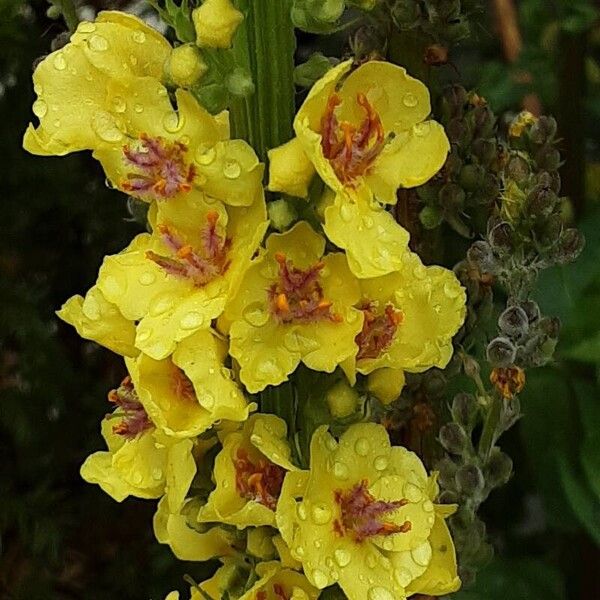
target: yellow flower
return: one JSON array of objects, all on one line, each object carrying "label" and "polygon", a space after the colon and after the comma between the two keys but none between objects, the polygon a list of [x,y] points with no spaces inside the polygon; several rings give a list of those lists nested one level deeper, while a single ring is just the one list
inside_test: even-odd
[{"label": "yellow flower", "polygon": [[34,76],[34,85],[38,98],[32,108],[41,123],[37,129],[29,125],[24,138],[24,148],[38,155],[62,155],[81,150],[92,150],[113,186],[144,201],[167,200],[183,196],[202,196],[203,191],[225,202],[235,205],[249,205],[255,194],[239,192],[261,186],[263,169],[251,147],[241,140],[228,141],[229,127],[227,114],[212,116],[200,106],[192,94],[182,89],[175,91],[176,109],[172,104],[168,91],[162,81],[165,65],[171,57],[172,48],[161,35],[135,18],[118,13],[101,13],[96,23],[82,22],[68,45],[45,58],[37,67]]},{"label": "yellow flower", "polygon": [[185,44],[174,48],[168,61],[166,69],[170,79],[178,87],[189,88],[199,81],[202,76],[206,73],[208,67],[202,58],[197,48],[192,44]]},{"label": "yellow flower", "polygon": [[331,372],[343,361],[356,353],[357,349],[354,339],[362,327],[362,313],[352,306],[359,298],[358,284],[349,271],[345,257],[340,253],[323,256],[325,240],[311,229],[307,222],[300,222],[286,233],[270,235],[266,243],[266,249],[247,270],[239,289],[226,308],[224,320],[230,324],[230,354],[240,363],[240,378],[250,392],[257,392],[269,385],[277,385],[286,380],[301,361],[313,370]]},{"label": "yellow flower", "polygon": [[269,150],[268,154],[269,162],[269,179],[268,190],[282,192],[293,196],[304,198],[308,195],[308,186],[315,173],[315,168],[304,151],[301,142],[297,137],[276,148]]},{"label": "yellow flower", "polygon": [[235,8],[230,0],[204,0],[201,6],[193,11],[192,17],[196,32],[198,46],[202,47],[219,48],[230,48],[233,36],[237,28],[244,18],[242,13]]},{"label": "yellow flower", "polygon": [[425,267],[416,254],[408,252],[404,255],[402,268],[393,273],[377,278],[360,280],[361,299],[358,305],[364,313],[363,327],[356,339],[359,349],[355,359],[349,359],[343,365],[352,382],[356,371],[367,375],[380,368],[400,369],[411,372],[421,372],[435,366],[441,368],[446,366],[453,353],[452,339],[462,324],[466,313],[466,294],[453,272],[438,266]]},{"label": "yellow flower", "polygon": [[227,351],[226,343],[215,336],[211,330],[200,330],[182,341],[171,356],[162,360],[155,360],[141,353],[136,360],[129,360],[128,365],[139,399],[154,424],[168,435],[176,437],[193,437],[209,429],[214,423],[224,419],[231,421],[244,421],[248,416],[250,408],[241,389],[232,378],[231,372],[223,364]]},{"label": "yellow flower", "polygon": [[376,370],[369,374],[367,381],[367,389],[384,404],[388,404],[398,399],[405,384],[405,375],[403,370],[383,367]]},{"label": "yellow flower", "polygon": [[519,113],[512,121],[509,126],[509,135],[512,137],[520,137],[528,126],[535,124],[539,119],[530,112],[525,110]]},{"label": "yellow flower", "polygon": [[261,189],[250,207],[231,207],[227,210],[220,202],[192,196],[180,197],[159,205],[155,219],[151,216],[154,227],[153,234],[139,234],[121,254],[106,257],[100,271],[97,285],[108,301],[115,304],[126,319],[138,321],[135,345],[152,359],[161,360],[173,351],[177,343],[201,329],[209,328],[212,320],[220,315],[228,298],[235,293],[240,280],[263,236],[267,226],[264,198]]},{"label": "yellow flower", "polygon": [[[412,594],[410,586],[430,567],[429,578],[441,588],[457,588],[455,555],[448,545],[444,553],[436,527],[436,518],[445,516],[453,509],[437,508],[433,502],[439,490],[433,476],[429,478],[419,458],[413,453],[401,447],[391,447],[384,427],[373,423],[351,425],[337,443],[324,426],[315,431],[311,445],[310,470],[292,472],[286,476],[277,508],[277,525],[294,558],[300,561],[310,582],[321,590],[337,582],[350,600],[362,600],[369,598],[392,600]],[[436,561],[433,560],[432,545],[437,548]],[[445,535],[447,531],[442,521],[441,532]]]},{"label": "yellow flower", "polygon": [[168,544],[176,557],[180,560],[189,561],[204,561],[233,554],[232,545],[234,541],[234,536],[221,527],[199,527],[200,530],[193,529],[189,524],[192,520],[186,516],[187,507],[193,503],[189,501],[178,512],[172,513],[168,503],[164,497],[159,503],[153,521],[154,534],[159,543]]},{"label": "yellow flower", "polygon": [[134,345],[135,337],[135,326],[133,321],[126,319],[115,305],[107,301],[98,287],[94,286],[89,290],[84,298],[78,295],[71,297],[56,314],[64,321],[74,326],[77,332],[81,337],[91,340],[123,356],[134,357],[140,352]]},{"label": "yellow flower", "polygon": [[261,563],[256,566],[256,571],[260,578],[246,593],[241,596],[239,600],[280,600],[284,599],[297,600],[315,600],[319,595],[319,591],[313,587],[304,575],[294,570],[282,568],[278,562]]},{"label": "yellow flower", "polygon": [[314,86],[296,116],[294,127],[307,155],[324,181],[336,194],[336,200],[325,212],[325,232],[335,244],[347,250],[352,271],[359,277],[374,277],[394,270],[406,248],[409,235],[376,203],[396,204],[398,187],[415,187],[428,181],[444,164],[449,148],[449,142],[441,125],[427,118],[431,110],[428,90],[421,82],[407,75],[402,67],[379,61],[367,62],[352,72],[352,61],[346,61],[327,72]]},{"label": "yellow flower", "polygon": [[275,525],[275,508],[285,473],[297,469],[290,461],[291,451],[286,439],[287,427],[283,420],[273,415],[263,414],[254,414],[246,421],[241,431],[226,434],[221,452],[216,457],[214,469],[215,489],[210,495],[206,504],[200,509],[198,517],[199,522],[220,522],[236,526],[240,529],[251,526]]},{"label": "yellow flower", "polygon": [[130,495],[142,498],[158,498],[164,495],[171,511],[176,513],[182,505],[196,470],[196,464],[192,454],[193,442],[188,439],[178,440],[167,436],[155,427],[138,398],[131,380],[128,376],[118,388],[109,394],[109,400],[116,405],[116,410],[102,421],[101,428],[108,450],[97,452],[89,456],[81,467],[81,476],[88,482],[97,484],[114,499],[120,502]]}]

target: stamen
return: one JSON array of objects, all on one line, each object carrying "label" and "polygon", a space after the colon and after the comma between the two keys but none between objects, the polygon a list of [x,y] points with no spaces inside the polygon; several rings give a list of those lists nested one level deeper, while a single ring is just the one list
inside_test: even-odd
[{"label": "stamen", "polygon": [[330,96],[327,105],[326,110],[321,122],[322,147],[324,156],[329,160],[336,174],[342,183],[351,187],[356,184],[356,179],[367,172],[385,145],[385,134],[380,117],[369,102],[365,94],[361,93],[357,94],[357,102],[367,114],[359,126],[347,122],[338,123],[336,113],[337,108],[341,103],[340,97],[335,93]]},{"label": "stamen", "polygon": [[375,305],[371,302],[367,302],[361,308],[364,315],[363,327],[361,332],[356,336],[355,341],[359,348],[357,356],[357,360],[370,358],[377,358],[383,352],[388,349],[392,342],[397,329],[402,323],[404,319],[404,313],[389,303],[385,308],[383,314],[377,315]]},{"label": "stamen", "polygon": [[195,391],[192,382],[182,369],[173,364],[172,365],[173,368],[171,376],[171,382],[173,391],[178,398],[184,402],[195,401],[196,397]]},{"label": "stamen", "polygon": [[231,239],[223,236],[217,231],[217,224],[219,216],[216,211],[211,211],[206,216],[207,223],[200,233],[201,247],[197,250],[190,244],[185,243],[168,225],[162,224],[157,227],[167,248],[173,252],[174,257],[164,256],[151,251],[146,251],[146,257],[156,263],[169,274],[177,277],[190,279],[197,287],[202,287],[217,277],[224,274],[230,264],[228,256],[231,245]]},{"label": "stamen", "polygon": [[147,430],[154,427],[138,397],[133,385],[131,378],[127,375],[118,388],[111,390],[108,394],[108,400],[120,409],[111,414],[107,415],[107,418],[121,418],[120,422],[112,427],[113,432],[128,439],[132,439]]},{"label": "stamen", "polygon": [[194,165],[186,162],[187,146],[180,142],[169,142],[160,137],[154,138],[142,133],[135,149],[128,143],[123,149],[124,163],[129,167],[134,167],[134,171],[127,173],[125,179],[119,184],[122,190],[147,200],[164,200],[172,197],[179,193],[186,193],[190,191],[196,174]]},{"label": "stamen", "polygon": [[326,320],[341,322],[343,318],[332,311],[332,302],[324,298],[324,293],[320,281],[320,273],[324,267],[324,263],[320,261],[305,269],[300,269],[293,266],[283,253],[276,253],[275,258],[279,264],[279,281],[271,286],[268,293],[271,306],[271,312],[280,323],[289,323],[296,322],[305,323]]},{"label": "stamen", "polygon": [[236,473],[236,489],[240,496],[247,499],[256,501],[273,510],[275,509],[281,490],[285,474],[285,469],[265,459],[260,459],[257,465],[250,460],[246,450],[238,449],[236,457],[234,461]]},{"label": "stamen", "polygon": [[334,531],[342,537],[348,534],[359,543],[370,537],[383,535],[387,536],[399,533],[405,533],[411,530],[412,524],[407,520],[401,525],[381,519],[409,503],[406,499],[389,502],[377,500],[368,490],[368,482],[364,480],[349,490],[343,491],[338,489],[334,493],[334,498],[340,509],[340,518],[334,521]]}]

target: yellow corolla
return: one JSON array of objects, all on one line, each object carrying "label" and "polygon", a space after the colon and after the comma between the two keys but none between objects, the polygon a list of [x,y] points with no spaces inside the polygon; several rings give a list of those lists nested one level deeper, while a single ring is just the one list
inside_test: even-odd
[{"label": "yellow corolla", "polygon": [[234,34],[237,28],[244,18],[242,13],[236,9],[230,0],[204,0],[202,4],[192,12],[192,17],[197,37],[197,43],[200,47],[219,48],[230,48]]},{"label": "yellow corolla", "polygon": [[140,352],[135,346],[135,325],[133,321],[126,319],[115,305],[107,301],[98,287],[94,286],[89,290],[84,298],[79,295],[71,297],[56,314],[64,321],[74,326],[78,334],[82,337],[93,341],[123,356],[134,357]]},{"label": "yellow corolla", "polygon": [[211,493],[206,504],[199,510],[198,522],[220,522],[236,526],[240,529],[251,526],[275,525],[275,508],[286,472],[297,470],[290,460],[291,450],[287,442],[287,428],[285,421],[273,415],[265,414],[255,414],[248,419],[241,430],[232,432],[225,436],[222,449],[215,459],[214,476],[216,487]]},{"label": "yellow corolla", "polygon": [[364,314],[363,327],[356,340],[359,349],[356,356],[346,361],[343,366],[353,383],[356,369],[364,375],[383,368],[415,372],[421,372],[432,367],[445,368],[453,353],[452,339],[464,321],[466,310],[466,293],[453,272],[438,266],[424,266],[416,253],[408,252],[404,255],[402,269],[378,278],[360,280],[361,298],[358,305]]},{"label": "yellow corolla", "polygon": [[155,426],[171,436],[181,438],[193,437],[209,429],[214,423],[224,419],[238,422],[247,419],[250,407],[237,383],[233,380],[231,372],[223,364],[228,351],[226,343],[215,336],[211,330],[201,330],[182,340],[170,357],[157,361],[142,353],[135,359],[129,359],[127,363],[139,399]]},{"label": "yellow corolla", "polygon": [[190,561],[205,561],[226,556],[233,554],[234,535],[221,527],[208,527],[195,524],[196,529],[190,526],[194,521],[187,513],[189,507],[193,506],[193,501],[188,501],[177,512],[172,512],[167,499],[163,498],[159,503],[153,521],[153,527],[156,539],[160,543],[169,545],[173,553],[179,560]]},{"label": "yellow corolla", "polygon": [[[300,561],[310,582],[320,589],[338,583],[349,600],[372,598],[379,600],[400,600],[415,592],[410,586],[422,584],[429,594],[437,594],[436,589],[455,590],[459,586],[454,550],[442,518],[452,512],[453,507],[436,507],[433,502],[438,492],[435,477],[428,477],[420,459],[413,453],[401,447],[391,447],[385,427],[372,423],[354,424],[336,441],[323,426],[316,431],[311,442],[310,470],[287,473],[277,508],[277,525],[294,558]],[[415,583],[423,575],[423,582]],[[425,576],[428,567],[433,569]]]},{"label": "yellow corolla", "polygon": [[173,351],[177,343],[201,329],[209,329],[212,320],[221,314],[230,295],[235,293],[241,277],[250,264],[250,259],[258,247],[267,227],[266,210],[262,188],[246,191],[254,195],[253,202],[249,207],[225,207],[221,202],[195,196],[179,197],[170,202],[158,205],[155,216],[151,216],[153,234],[139,234],[124,251],[116,255],[106,257],[100,270],[97,286],[108,301],[116,306],[127,320],[138,321],[135,346],[155,360],[161,360]]},{"label": "yellow corolla", "polygon": [[38,127],[29,126],[24,138],[24,148],[37,155],[63,155],[75,151],[90,150],[101,163],[111,185],[146,202],[169,200],[181,196],[206,193],[234,205],[249,204],[252,197],[239,191],[260,185],[263,169],[251,147],[241,140],[228,141],[229,127],[227,114],[212,117],[187,90],[179,89],[175,92],[176,108],[172,103],[167,89],[162,81],[164,67],[172,52],[170,45],[161,35],[138,19],[121,13],[105,12],[93,23],[82,22],[66,47],[49,55],[37,67],[34,74],[34,85],[38,98],[32,108],[40,123]]},{"label": "yellow corolla", "polygon": [[429,92],[421,82],[407,75],[403,68],[386,62],[370,61],[353,70],[352,61],[345,61],[332,69],[315,84],[295,118],[294,129],[308,157],[323,180],[337,197],[325,213],[325,231],[334,243],[349,252],[352,271],[359,277],[373,277],[395,270],[408,241],[408,235],[379,204],[396,204],[398,187],[410,188],[423,184],[439,171],[445,161],[450,145],[441,124],[427,119],[431,110]]},{"label": "yellow corolla", "polygon": [[316,600],[320,593],[307,579],[304,575],[296,571],[284,568],[277,562],[260,563],[256,567],[256,572],[260,579],[238,600]]},{"label": "yellow corolla", "polygon": [[357,353],[355,339],[362,327],[362,312],[352,306],[359,300],[358,283],[349,270],[345,256],[341,253],[323,255],[326,241],[305,222],[300,222],[284,234],[273,234],[267,239],[265,252],[255,259],[243,278],[238,291],[227,306],[225,313],[225,322],[230,323],[230,353],[240,364],[240,379],[251,393],[263,390],[267,385],[279,385],[294,371],[301,361],[313,370],[331,372],[342,362]]},{"label": "yellow corolla", "polygon": [[196,471],[196,465],[192,452],[193,440],[171,438],[155,427],[138,397],[131,378],[127,377],[118,388],[109,394],[109,399],[117,408],[101,422],[102,434],[109,450],[97,452],[89,456],[81,467],[81,476],[88,482],[97,484],[114,499],[120,502],[130,495],[142,498],[158,498],[164,495],[172,512],[177,512],[182,505]]}]

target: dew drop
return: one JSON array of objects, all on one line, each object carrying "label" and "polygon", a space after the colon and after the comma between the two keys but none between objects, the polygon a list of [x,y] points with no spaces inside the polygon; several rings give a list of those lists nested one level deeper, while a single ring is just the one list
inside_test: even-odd
[{"label": "dew drop", "polygon": [[149,329],[144,329],[142,330],[138,330],[136,337],[136,341],[138,342],[142,342],[142,343],[148,340],[151,336],[151,330]]},{"label": "dew drop", "polygon": [[363,217],[362,221],[365,227],[365,228],[369,229],[373,228],[374,224],[374,222],[372,218],[368,216],[364,216],[366,217]]},{"label": "dew drop", "polygon": [[149,271],[145,271],[147,272],[144,272],[140,275],[138,280],[141,285],[147,286],[152,284],[155,280],[156,279],[155,274]]},{"label": "dew drop", "polygon": [[91,22],[85,21],[80,23],[77,29],[79,33],[92,33],[96,31],[96,25]]},{"label": "dew drop", "polygon": [[340,209],[340,215],[343,221],[347,222],[351,222],[353,220],[354,216],[354,211],[351,205],[347,203],[343,203]]},{"label": "dew drop", "polygon": [[331,519],[332,514],[330,509],[324,504],[318,504],[313,507],[311,513],[313,521],[318,525],[323,525],[329,522]]},{"label": "dew drop", "polygon": [[325,588],[328,584],[328,579],[325,573],[318,569],[315,569],[312,573],[312,578],[315,586],[321,589]]},{"label": "dew drop", "polygon": [[401,587],[406,588],[410,584],[413,579],[413,577],[409,570],[403,567],[394,570],[393,575],[395,580]]},{"label": "dew drop", "polygon": [[305,506],[302,502],[298,504],[297,503],[296,511],[298,518],[302,521],[306,521],[307,517],[307,511]]},{"label": "dew drop", "polygon": [[412,503],[418,503],[422,498],[422,491],[415,485],[411,483],[406,483],[403,490],[404,495],[407,500]]},{"label": "dew drop", "polygon": [[205,392],[202,397],[202,404],[207,410],[211,410],[214,408],[215,404],[215,399],[213,395],[209,392]]},{"label": "dew drop", "polygon": [[34,114],[41,120],[47,113],[48,109],[46,102],[42,99],[37,99],[33,104],[32,109]]},{"label": "dew drop", "polygon": [[134,110],[137,114],[141,114],[142,113],[144,109],[143,105],[136,103],[134,106]]},{"label": "dew drop", "polygon": [[190,330],[198,328],[203,324],[204,320],[204,316],[200,313],[196,311],[192,311],[187,314],[181,318],[180,323],[180,327],[185,330]]},{"label": "dew drop", "polygon": [[59,71],[62,71],[66,69],[67,65],[66,61],[62,52],[60,52],[56,54],[56,55],[53,62],[54,68]]},{"label": "dew drop", "polygon": [[351,555],[348,550],[341,548],[337,548],[334,553],[334,558],[339,567],[343,568],[349,564],[351,560]]},{"label": "dew drop", "polygon": [[88,46],[93,50],[98,52],[102,52],[107,50],[109,46],[108,41],[102,36],[98,35],[94,35],[89,38],[88,42]]},{"label": "dew drop", "polygon": [[339,461],[336,461],[333,466],[333,473],[335,477],[339,480],[344,480],[348,479],[349,475],[349,468],[343,463]]},{"label": "dew drop", "polygon": [[184,121],[183,117],[180,118],[175,112],[169,112],[164,115],[163,121],[163,126],[167,132],[171,133],[175,133],[183,127]]},{"label": "dew drop", "polygon": [[461,293],[461,287],[458,285],[454,284],[454,285],[447,282],[444,285],[443,290],[444,288],[444,294],[449,298],[454,298],[458,297]]},{"label": "dew drop", "polygon": [[434,508],[434,507],[433,503],[429,500],[427,500],[423,505],[423,510],[426,512],[433,512]]},{"label": "dew drop", "polygon": [[432,557],[432,550],[429,542],[425,542],[425,543],[411,550],[411,556],[414,561],[417,565],[425,567],[429,565]]},{"label": "dew drop", "polygon": [[246,321],[251,325],[255,327],[260,327],[266,324],[270,317],[269,313],[261,303],[254,303],[245,308],[243,312],[243,316]]},{"label": "dew drop", "polygon": [[370,588],[367,595],[368,600],[395,600],[394,596],[387,588],[380,586],[375,586]]},{"label": "dew drop", "polygon": [[365,438],[359,438],[356,442],[354,446],[355,452],[360,456],[366,456],[370,450],[370,446],[369,441]]},{"label": "dew drop", "polygon": [[124,136],[122,131],[118,127],[113,117],[108,112],[100,111],[93,116],[92,123],[92,127],[97,135],[104,141],[111,143],[115,143],[121,141]]},{"label": "dew drop", "polygon": [[169,295],[159,295],[150,303],[149,310],[150,315],[155,317],[161,315],[173,307],[174,303],[172,297]]},{"label": "dew drop", "polygon": [[301,546],[297,546],[294,550],[294,552],[296,556],[299,559],[301,559],[305,554],[304,548]]},{"label": "dew drop", "polygon": [[163,472],[162,469],[158,468],[154,468],[152,472],[152,477],[154,480],[159,481],[161,480],[163,476]]},{"label": "dew drop", "polygon": [[133,478],[132,478],[135,485],[139,485],[143,481],[143,477],[141,473],[137,472],[133,474]]},{"label": "dew drop", "polygon": [[108,275],[104,278],[104,288],[109,296],[118,296],[123,294],[126,288],[126,281],[125,277],[122,273],[118,272],[117,273]]},{"label": "dew drop", "polygon": [[366,562],[368,567],[372,569],[376,567],[377,563],[376,557],[373,553],[369,553],[366,558]]},{"label": "dew drop", "polygon": [[129,56],[130,63],[134,66],[136,66],[138,62],[138,58],[134,55],[133,54]]},{"label": "dew drop", "polygon": [[143,44],[146,40],[146,36],[144,32],[140,31],[135,31],[132,36],[133,40],[137,43]]},{"label": "dew drop", "polygon": [[382,471],[386,469],[388,465],[388,461],[387,457],[383,456],[378,456],[374,461],[374,468],[379,471]]},{"label": "dew drop", "polygon": [[426,122],[419,123],[413,126],[413,131],[416,136],[420,137],[424,137],[428,135],[430,131],[431,127],[430,123],[426,121]]},{"label": "dew drop", "polygon": [[216,152],[214,148],[210,148],[202,152],[198,152],[196,156],[197,162],[202,165],[207,166],[213,163],[216,157]]},{"label": "dew drop", "polygon": [[223,174],[226,178],[231,179],[235,179],[239,177],[241,173],[241,166],[237,161],[233,160],[228,160],[225,164],[223,168]]},{"label": "dew drop", "polygon": [[403,104],[407,107],[412,108],[416,106],[417,106],[418,102],[417,98],[413,93],[409,92],[404,95],[403,100]]},{"label": "dew drop", "polygon": [[84,316],[93,321],[98,321],[101,317],[101,313],[100,306],[96,298],[90,295],[85,300],[83,304],[82,309]]},{"label": "dew drop", "polygon": [[112,104],[115,111],[119,113],[122,113],[126,111],[127,105],[125,100],[120,96],[115,96],[112,100]]}]

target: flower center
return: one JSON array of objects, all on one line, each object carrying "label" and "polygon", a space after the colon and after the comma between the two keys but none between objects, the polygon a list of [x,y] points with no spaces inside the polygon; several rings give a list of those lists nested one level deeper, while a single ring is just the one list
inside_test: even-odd
[{"label": "flower center", "polygon": [[158,229],[165,244],[173,252],[175,256],[164,256],[151,251],[146,251],[146,257],[157,264],[170,275],[190,279],[197,287],[202,287],[225,272],[229,266],[228,252],[231,246],[231,239],[221,235],[217,232],[217,224],[219,216],[216,211],[212,211],[207,214],[207,223],[201,231],[201,248],[193,249],[191,245],[187,244],[167,225],[159,225]]},{"label": "flower center", "polygon": [[357,96],[357,103],[362,107],[366,114],[362,122],[357,126],[345,121],[337,122],[336,109],[341,103],[341,99],[338,94],[334,93],[329,98],[326,110],[321,122],[322,146],[324,156],[328,159],[340,181],[346,185],[353,186],[356,179],[366,173],[385,145],[384,130],[380,117],[371,105],[365,95],[360,92]]},{"label": "flower center", "polygon": [[320,281],[320,273],[324,266],[323,262],[318,262],[306,269],[295,268],[283,253],[278,253],[274,256],[279,264],[279,275],[277,283],[273,284],[268,290],[271,312],[280,323],[289,323],[296,322],[305,323],[326,320],[341,322],[343,318],[332,311],[332,302],[324,298],[324,293]]},{"label": "flower center", "polygon": [[396,331],[398,327],[403,321],[404,317],[404,313],[390,304],[386,306],[382,314],[377,314],[374,303],[368,302],[359,307],[364,313],[363,327],[361,332],[356,336],[355,340],[359,348],[357,359],[377,358],[382,352],[388,349],[392,342]]},{"label": "flower center", "polygon": [[192,382],[182,369],[173,364],[172,363],[173,369],[171,375],[171,387],[175,395],[181,400],[185,402],[196,401],[196,394]]},{"label": "flower center", "polygon": [[108,395],[108,400],[119,408],[115,413],[106,416],[109,418],[121,418],[120,422],[112,427],[113,432],[128,439],[132,439],[149,429],[154,427],[138,397],[131,379],[128,375],[121,383],[119,387],[110,391]]},{"label": "flower center", "polygon": [[382,535],[386,536],[398,533],[405,533],[411,530],[412,525],[409,520],[400,525],[382,519],[386,516],[409,503],[406,499],[390,502],[376,500],[368,490],[368,482],[364,480],[345,491],[339,490],[334,491],[334,498],[340,509],[340,518],[334,521],[334,531],[341,536],[350,533],[354,540],[359,543],[370,537]]},{"label": "flower center", "polygon": [[196,173],[193,164],[188,164],[185,159],[187,151],[187,146],[180,142],[171,143],[159,137],[154,138],[142,133],[134,148],[128,143],[123,149],[123,156],[126,167],[135,169],[127,174],[120,186],[122,190],[148,200],[164,200],[172,197],[181,192],[185,193],[190,191]]},{"label": "flower center", "polygon": [[[292,598],[287,593],[282,585],[278,583],[272,585],[273,598],[277,600],[289,600]],[[256,593],[256,600],[267,600],[268,596],[266,591],[263,590]]]},{"label": "flower center", "polygon": [[234,462],[236,473],[236,489],[240,496],[246,499],[256,501],[274,511],[282,488],[285,472],[283,468],[265,459],[260,459],[256,465],[251,461],[246,450],[238,449]]}]

